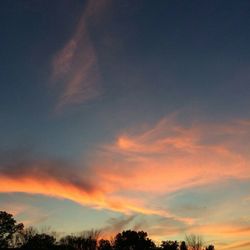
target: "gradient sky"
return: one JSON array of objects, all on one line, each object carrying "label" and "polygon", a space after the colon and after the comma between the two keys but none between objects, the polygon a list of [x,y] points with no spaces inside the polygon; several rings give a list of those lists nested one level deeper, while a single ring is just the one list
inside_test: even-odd
[{"label": "gradient sky", "polygon": [[95,228],[102,229],[106,237],[127,228],[147,231],[150,237],[157,241],[169,239],[183,240],[186,233],[202,234],[206,242],[215,244],[217,250],[230,249],[246,250],[250,248],[250,45],[250,0],[195,1],[165,0],[154,1],[138,0],[13,0],[0,3],[0,171],[0,209],[12,213],[27,226],[45,227],[50,226],[62,234]]}]

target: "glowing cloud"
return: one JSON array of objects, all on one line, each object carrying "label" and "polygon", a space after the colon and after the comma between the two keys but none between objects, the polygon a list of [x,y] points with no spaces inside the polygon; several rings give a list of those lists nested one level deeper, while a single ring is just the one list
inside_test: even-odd
[{"label": "glowing cloud", "polygon": [[249,166],[250,160],[246,150],[250,137],[250,125],[246,122],[234,122],[227,124],[200,124],[182,125],[172,119],[162,119],[155,127],[143,132],[135,134],[128,134],[124,133],[118,136],[114,144],[105,146],[100,158],[100,163],[96,163],[97,166],[96,171],[102,180],[116,187],[116,190],[128,190],[145,192],[162,193],[170,192],[186,188],[220,181],[229,178],[238,178],[242,179],[250,177],[250,170]]},{"label": "glowing cloud", "polygon": [[147,208],[140,201],[138,202],[132,198],[128,198],[112,195],[113,191],[108,188],[108,186],[102,186],[91,171],[83,168],[80,169],[75,166],[65,164],[67,163],[48,160],[17,159],[14,161],[4,159],[0,165],[0,180],[1,184],[0,188],[0,192],[5,193],[22,192],[32,194],[40,194],[53,197],[71,200],[82,205],[98,209],[107,209],[128,214],[132,212],[147,214],[158,214],[164,216],[170,216],[167,211]]}]

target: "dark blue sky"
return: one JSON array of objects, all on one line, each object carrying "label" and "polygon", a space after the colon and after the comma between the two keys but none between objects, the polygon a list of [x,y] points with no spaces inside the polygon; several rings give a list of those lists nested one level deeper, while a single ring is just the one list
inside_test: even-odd
[{"label": "dark blue sky", "polygon": [[119,119],[120,111],[126,116],[125,120],[143,119],[152,116],[158,118],[176,110],[188,107],[205,114],[212,119],[221,119],[235,117],[249,117],[249,52],[250,32],[249,1],[159,1],[155,3],[148,1],[116,1],[110,8],[109,12],[102,16],[98,22],[88,21],[89,35],[97,54],[103,92],[99,99],[81,104],[74,111],[55,118],[51,117],[57,96],[56,90],[50,87],[51,61],[53,57],[71,37],[86,5],[85,1],[26,1],[6,1],[1,4],[1,17],[0,24],[1,46],[0,50],[1,60],[1,114],[4,128],[2,137],[11,134],[17,136],[11,140],[14,146],[18,137],[29,136],[31,141],[40,139],[33,137],[32,132],[44,128],[48,134],[53,125],[56,129],[67,126],[61,119],[85,123],[84,117],[92,120],[89,126],[97,122],[96,113],[104,113],[111,119]]}]

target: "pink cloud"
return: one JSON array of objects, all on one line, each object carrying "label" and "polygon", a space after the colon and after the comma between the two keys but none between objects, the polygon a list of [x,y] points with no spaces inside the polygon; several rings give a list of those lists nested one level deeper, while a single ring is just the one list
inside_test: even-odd
[{"label": "pink cloud", "polygon": [[110,1],[106,0],[97,1],[89,0],[80,19],[75,31],[72,36],[62,49],[54,56],[52,63],[52,76],[53,82],[56,82],[59,90],[60,91],[56,107],[57,110],[66,105],[77,104],[83,103],[99,96],[101,92],[100,83],[100,77],[97,54],[88,30],[88,26],[89,22],[95,22],[104,13],[107,6]]},{"label": "pink cloud", "polygon": [[171,118],[162,120],[153,127],[143,132],[135,133],[123,133],[117,136],[117,140],[112,144],[104,146],[99,158],[100,162],[96,161],[96,170],[101,180],[114,186],[117,191],[126,189],[135,191],[159,193],[164,193],[215,182],[219,182],[224,179],[231,178],[250,178],[249,157],[242,145],[248,145],[250,137],[250,127],[248,123],[234,122],[227,124],[194,124],[187,126],[179,124]]}]

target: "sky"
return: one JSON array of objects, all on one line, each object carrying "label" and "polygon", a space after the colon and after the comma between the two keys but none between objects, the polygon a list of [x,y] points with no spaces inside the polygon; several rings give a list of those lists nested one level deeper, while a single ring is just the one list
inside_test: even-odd
[{"label": "sky", "polygon": [[202,235],[207,244],[213,243],[217,250],[230,249],[246,250],[250,248],[250,45],[250,2],[246,0],[197,1],[161,0],[157,1],[135,0],[15,0],[0,2],[0,210],[8,211],[27,226],[57,230],[61,235],[94,228],[101,230],[104,238],[126,229],[145,230],[154,241],[181,239],[192,233]]}]

